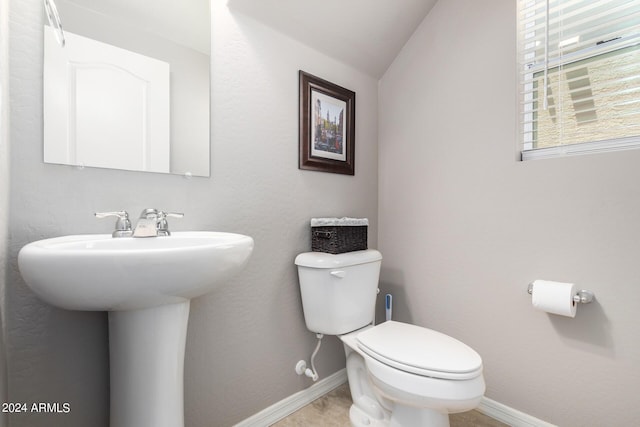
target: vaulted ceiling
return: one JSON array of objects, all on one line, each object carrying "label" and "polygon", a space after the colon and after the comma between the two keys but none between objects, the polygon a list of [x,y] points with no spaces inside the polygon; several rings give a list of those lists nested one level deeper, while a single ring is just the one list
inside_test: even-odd
[{"label": "vaulted ceiling", "polygon": [[246,0],[228,0],[228,5],[232,11],[237,11],[249,16],[297,40],[376,78],[381,77],[420,23],[438,0]]}]

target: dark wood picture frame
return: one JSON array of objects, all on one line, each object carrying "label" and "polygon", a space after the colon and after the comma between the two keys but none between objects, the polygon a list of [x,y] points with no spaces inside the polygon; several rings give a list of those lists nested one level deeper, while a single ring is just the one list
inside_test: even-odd
[{"label": "dark wood picture frame", "polygon": [[299,75],[299,169],[351,175],[355,175],[355,92],[300,70]]}]

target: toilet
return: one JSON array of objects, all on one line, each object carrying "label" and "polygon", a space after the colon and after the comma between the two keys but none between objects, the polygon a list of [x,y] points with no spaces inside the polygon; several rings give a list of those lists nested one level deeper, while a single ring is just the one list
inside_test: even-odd
[{"label": "toilet", "polygon": [[485,391],[481,357],[472,349],[458,340],[433,330],[392,320],[374,326],[374,314],[382,256],[379,251],[369,249],[335,255],[319,252],[302,253],[296,257],[305,322],[308,329],[317,334],[336,335],[343,341],[346,355],[347,373],[353,404],[350,409],[351,424],[355,427],[432,427],[449,426],[448,414],[467,411],[477,406]]}]

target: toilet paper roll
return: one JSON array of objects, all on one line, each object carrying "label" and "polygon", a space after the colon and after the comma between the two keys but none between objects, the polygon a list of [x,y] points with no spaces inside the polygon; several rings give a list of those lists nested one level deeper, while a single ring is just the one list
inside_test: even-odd
[{"label": "toilet paper roll", "polygon": [[572,300],[578,291],[575,284],[540,280],[533,281],[532,294],[532,304],[536,309],[550,313],[575,318],[577,304]]}]

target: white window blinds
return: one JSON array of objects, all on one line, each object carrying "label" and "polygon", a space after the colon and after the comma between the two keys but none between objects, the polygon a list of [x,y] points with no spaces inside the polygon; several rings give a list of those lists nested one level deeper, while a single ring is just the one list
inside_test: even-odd
[{"label": "white window blinds", "polygon": [[640,0],[519,0],[518,19],[518,30],[520,69],[520,132],[523,160],[551,156],[640,147]]}]

